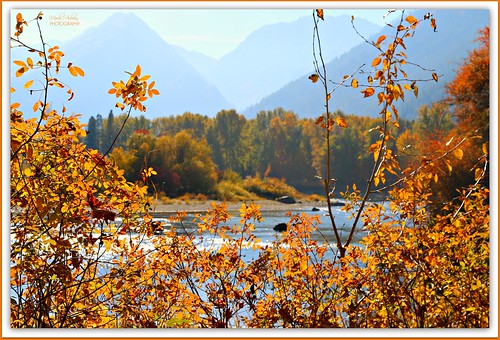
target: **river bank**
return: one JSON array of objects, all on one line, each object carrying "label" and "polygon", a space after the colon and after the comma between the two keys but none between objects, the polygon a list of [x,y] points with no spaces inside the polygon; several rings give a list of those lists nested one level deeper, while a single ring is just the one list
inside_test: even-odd
[{"label": "river bank", "polygon": [[[326,207],[326,203],[318,201],[309,201],[293,203],[283,203],[273,200],[256,200],[258,201],[236,202],[226,202],[228,211],[233,214],[238,213],[243,203],[249,204],[253,203],[260,206],[261,212],[275,212],[283,211],[281,212],[294,211],[310,211],[314,208],[319,208]],[[154,213],[157,214],[173,214],[178,212],[197,213],[204,213],[211,209],[213,201],[217,204],[222,202],[218,201],[209,200],[203,201],[183,201],[179,200],[177,201],[165,203],[161,202],[157,202],[153,205]]]}]

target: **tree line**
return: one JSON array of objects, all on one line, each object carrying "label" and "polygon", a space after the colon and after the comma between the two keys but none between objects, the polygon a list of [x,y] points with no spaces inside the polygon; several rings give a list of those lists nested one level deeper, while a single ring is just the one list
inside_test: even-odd
[{"label": "tree line", "polygon": [[[259,112],[254,119],[249,119],[233,110],[222,110],[213,118],[189,112],[176,116],[148,119],[144,115],[129,118],[110,155],[125,172],[125,177],[131,181],[137,180],[143,168],[152,167],[157,171],[154,181],[158,189],[172,196],[188,193],[210,194],[218,180],[222,179],[227,170],[242,177],[279,178],[302,192],[313,193],[321,191],[321,184],[317,178],[324,170],[324,139],[319,126],[310,118],[301,118],[294,112],[278,108],[273,110]],[[357,183],[362,187],[362,181],[368,174],[371,157],[366,152],[378,136],[375,127],[381,124],[381,119],[339,113],[349,125],[349,129],[334,127],[334,136],[332,166],[339,185],[343,186]],[[115,116],[111,109],[106,119],[99,115],[89,117],[85,142],[88,148],[98,150],[103,153],[109,148],[126,115],[122,114]],[[400,132],[414,129],[418,122],[400,120]],[[448,111],[448,121],[452,124],[451,115]]]}]

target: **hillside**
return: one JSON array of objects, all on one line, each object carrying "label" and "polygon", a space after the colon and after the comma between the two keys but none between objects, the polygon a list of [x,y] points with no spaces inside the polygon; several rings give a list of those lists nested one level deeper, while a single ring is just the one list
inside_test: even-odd
[{"label": "hillside", "polygon": [[[406,41],[408,60],[417,63],[423,67],[435,69],[436,73],[441,75],[438,83],[432,81],[420,83],[418,98],[407,96],[404,103],[398,103],[400,114],[403,118],[411,119],[415,118],[419,108],[423,105],[443,98],[445,84],[453,79],[456,69],[467,55],[476,45],[474,41],[479,29],[489,24],[489,13],[485,10],[457,10],[448,9],[432,11],[438,26],[437,33],[426,23],[417,32],[413,38]],[[297,79],[289,83],[279,90],[265,98],[260,102],[244,111],[246,117],[252,117],[261,110],[269,110],[279,107],[296,112],[302,117],[316,117],[324,111],[323,94],[320,87],[312,84],[308,77],[314,70],[311,66],[310,70]],[[332,80],[340,80],[343,75],[353,72],[360,66],[369,62],[377,56],[378,51],[368,44],[362,43],[327,64],[327,71]],[[375,97],[364,99],[358,90],[340,88],[334,92],[330,101],[334,110],[338,109],[350,114],[377,116],[377,101]],[[410,77],[417,79],[428,78],[423,71],[416,67],[407,66],[406,70]],[[322,43],[326,46],[338,37],[330,35],[322,34]],[[382,31],[371,37],[371,41],[378,36],[384,34],[390,36],[391,30],[385,27]],[[421,17],[429,11],[420,10],[411,13],[416,17]],[[368,63],[362,70],[369,73],[371,69]]]}]

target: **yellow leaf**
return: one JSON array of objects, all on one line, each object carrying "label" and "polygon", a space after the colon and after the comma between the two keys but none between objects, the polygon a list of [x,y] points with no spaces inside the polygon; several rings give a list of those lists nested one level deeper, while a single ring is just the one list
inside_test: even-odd
[{"label": "yellow leaf", "polygon": [[380,64],[381,60],[381,58],[380,57],[376,57],[372,62],[372,67],[375,67]]},{"label": "yellow leaf", "polygon": [[11,104],[10,108],[13,110],[18,108],[20,107],[20,103],[14,103],[12,104]]},{"label": "yellow leaf", "polygon": [[379,105],[384,101],[385,97],[385,96],[383,92],[379,92],[377,96],[378,98],[378,105]]},{"label": "yellow leaf", "polygon": [[309,79],[314,83],[316,83],[318,81],[319,77],[319,75],[317,74],[313,74],[309,76],[308,79]]},{"label": "yellow leaf", "polygon": [[351,86],[354,88],[357,88],[358,87],[358,83],[357,79],[353,78],[351,82]]},{"label": "yellow leaf", "polygon": [[369,75],[367,79],[369,84],[373,84],[373,78],[370,74],[370,77]]},{"label": "yellow leaf", "polygon": [[446,160],[444,160],[449,172],[452,172],[453,168],[451,164],[448,160],[444,159]]},{"label": "yellow leaf", "polygon": [[33,175],[33,172],[30,167],[28,167],[24,169],[23,172],[23,173],[25,177],[29,177]]},{"label": "yellow leaf", "polygon": [[483,153],[486,155],[488,154],[488,147],[487,143],[483,143],[482,148]]},{"label": "yellow leaf", "polygon": [[17,65],[22,67],[26,67],[26,65],[23,61],[17,60],[13,61],[13,63]]},{"label": "yellow leaf", "polygon": [[28,57],[27,59],[27,63],[29,67],[29,68],[33,68],[33,63],[32,59]]},{"label": "yellow leaf", "polygon": [[462,149],[458,148],[453,151],[454,156],[458,159],[462,161],[463,155],[464,154]]},{"label": "yellow leaf", "polygon": [[336,119],[337,124],[341,127],[346,128],[349,126],[347,124],[343,117],[338,116]]},{"label": "yellow leaf", "polygon": [[11,93],[15,92],[15,88],[11,87],[10,88],[10,93]]},{"label": "yellow leaf", "polygon": [[437,82],[438,81],[438,77],[436,73],[432,73],[432,75],[433,79]]},{"label": "yellow leaf", "polygon": [[476,168],[475,171],[475,181],[477,181],[481,178],[483,173],[481,168]]},{"label": "yellow leaf", "polygon": [[329,92],[326,97],[326,101],[329,101],[331,97],[331,95]]},{"label": "yellow leaf", "polygon": [[32,86],[33,82],[33,80],[29,80],[29,81],[25,83],[24,88],[27,89]]}]

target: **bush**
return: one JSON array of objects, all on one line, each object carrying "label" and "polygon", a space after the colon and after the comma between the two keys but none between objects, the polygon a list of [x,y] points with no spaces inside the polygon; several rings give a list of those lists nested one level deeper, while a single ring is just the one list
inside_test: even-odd
[{"label": "bush", "polygon": [[291,196],[296,198],[302,195],[295,189],[295,188],[289,185],[282,179],[267,177],[263,179],[259,178],[247,177],[243,182],[243,188],[263,198],[270,199],[275,199],[284,196]]},{"label": "bush", "polygon": [[232,201],[232,202],[236,201],[255,200],[259,198],[257,195],[248,191],[240,185],[242,183],[237,183],[232,181],[224,180],[216,185],[215,190],[217,199],[223,201]]}]

